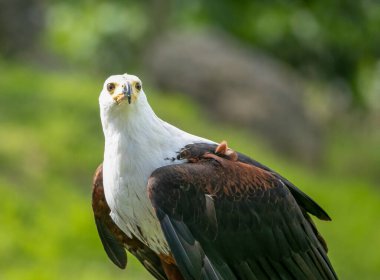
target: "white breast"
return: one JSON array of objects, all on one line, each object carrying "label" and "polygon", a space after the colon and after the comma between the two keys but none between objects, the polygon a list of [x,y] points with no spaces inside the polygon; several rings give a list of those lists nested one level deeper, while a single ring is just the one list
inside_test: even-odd
[{"label": "white breast", "polygon": [[211,142],[207,140],[188,134],[177,129],[162,122],[165,128],[164,132],[160,130],[163,135],[145,135],[136,139],[132,139],[128,133],[120,134],[114,134],[111,138],[106,140],[103,168],[105,192],[106,199],[111,211],[111,217],[120,228],[130,237],[134,235],[153,250],[157,253],[161,253],[168,254],[170,250],[166,241],[147,194],[147,182],[152,172],[156,169],[163,166],[175,163],[180,163],[177,159],[174,163],[171,159],[176,157],[179,150],[188,144],[198,142]]},{"label": "white breast", "polygon": [[126,154],[125,158],[110,151],[105,154],[105,158],[103,166],[104,170],[104,181],[106,198],[111,210],[111,217],[120,228],[130,237],[134,235],[156,252],[168,253],[169,249],[161,230],[160,226],[147,195],[146,187],[149,176],[155,169],[169,163],[164,161],[164,157],[159,158],[158,154],[152,155],[151,160],[147,161],[145,156],[130,155],[131,163],[128,159]]}]

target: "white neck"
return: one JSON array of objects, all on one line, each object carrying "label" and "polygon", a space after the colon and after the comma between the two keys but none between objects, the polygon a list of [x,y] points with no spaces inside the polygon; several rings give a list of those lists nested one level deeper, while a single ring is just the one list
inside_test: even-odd
[{"label": "white neck", "polygon": [[101,119],[106,142],[115,140],[115,138],[119,138],[121,133],[130,140],[132,140],[137,137],[141,138],[142,135],[159,133],[162,121],[157,117],[149,105],[145,96],[143,94],[136,103],[119,105],[113,108],[105,108],[101,107]]},{"label": "white neck", "polygon": [[127,155],[131,156],[137,152],[144,153],[142,149],[146,151],[153,152],[158,150],[165,151],[173,151],[174,147],[182,148],[183,146],[192,142],[210,142],[210,141],[187,133],[163,121],[156,116],[149,104],[145,95],[142,93],[136,102],[131,104],[123,104],[119,105],[111,111],[101,108],[101,116],[103,129],[105,137],[105,148],[111,148],[120,150],[121,148]]}]

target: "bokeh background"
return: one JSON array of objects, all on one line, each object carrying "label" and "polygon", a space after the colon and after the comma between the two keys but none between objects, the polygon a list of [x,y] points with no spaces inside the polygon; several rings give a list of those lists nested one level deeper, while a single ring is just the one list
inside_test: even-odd
[{"label": "bokeh background", "polygon": [[141,76],[150,103],[160,117],[188,131],[218,141],[227,140],[230,146],[268,165],[288,178],[322,205],[332,218],[332,222],[316,222],[329,245],[331,261],[342,279],[380,279],[380,89],[380,6],[377,0],[247,1],[166,1],[162,0],[126,1],[0,0],[0,279],[152,279],[131,255],[126,272],[119,270],[107,259],[96,232],[91,209],[91,183],[93,171],[102,160],[103,144],[97,101],[104,79],[111,74],[128,72]]}]

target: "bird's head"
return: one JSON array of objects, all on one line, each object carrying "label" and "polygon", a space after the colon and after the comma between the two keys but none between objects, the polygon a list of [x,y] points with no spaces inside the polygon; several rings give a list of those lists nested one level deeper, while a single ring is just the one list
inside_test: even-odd
[{"label": "bird's head", "polygon": [[102,109],[108,110],[119,107],[132,106],[137,103],[140,96],[144,95],[142,87],[142,82],[138,77],[133,75],[124,74],[122,75],[114,75],[109,77],[105,82],[102,90],[99,97],[99,102]]}]

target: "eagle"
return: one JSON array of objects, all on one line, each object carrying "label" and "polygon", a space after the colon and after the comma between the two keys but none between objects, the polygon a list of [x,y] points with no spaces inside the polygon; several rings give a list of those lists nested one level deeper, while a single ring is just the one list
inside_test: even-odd
[{"label": "eagle", "polygon": [[322,220],[331,220],[327,213],[307,195],[281,175],[255,160],[228,147],[225,141],[219,143],[187,133],[160,119],[154,112],[148,102],[140,79],[132,74],[112,75],[105,82],[99,98],[101,121],[105,139],[103,163],[96,170],[93,182],[92,205],[97,230],[106,253],[112,262],[120,268],[125,268],[127,264],[127,250],[138,259],[147,270],[157,279],[338,279],[327,255],[327,246],[311,218],[310,214]]}]

